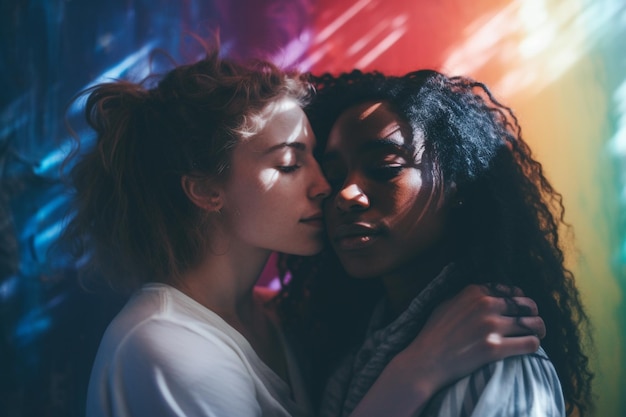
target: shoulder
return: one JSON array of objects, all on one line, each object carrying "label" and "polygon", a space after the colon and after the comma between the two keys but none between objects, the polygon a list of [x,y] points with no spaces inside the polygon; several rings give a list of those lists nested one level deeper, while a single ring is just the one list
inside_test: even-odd
[{"label": "shoulder", "polygon": [[266,374],[257,357],[243,337],[213,313],[178,300],[152,291],[147,298],[142,297],[131,300],[111,325],[101,343],[93,369],[89,387],[89,410],[99,410],[111,407],[138,410],[138,415],[170,416],[181,415],[241,415],[258,416],[262,414],[259,395],[270,395],[264,385]]},{"label": "shoulder", "polygon": [[228,415],[234,410],[242,411],[240,415],[261,416],[256,393],[258,388],[255,383],[257,378],[244,353],[238,352],[231,344],[181,326],[172,326],[170,322],[155,320],[143,324],[137,328],[115,349],[107,352],[95,363],[90,382],[88,408],[95,409],[106,407],[117,409],[131,409],[139,415],[164,416],[192,415],[199,416]]},{"label": "shoulder", "polygon": [[[149,291],[131,299],[109,326],[100,344],[99,353],[109,364],[134,371],[152,373],[158,368],[162,372],[168,372],[191,375],[221,368],[226,364],[245,369],[245,360],[249,355],[248,346],[239,334],[231,328],[213,312],[204,309],[194,308],[193,304],[188,304],[165,291]],[[124,366],[132,363],[130,369]]]},{"label": "shoulder", "polygon": [[560,417],[565,415],[565,406],[560,383],[554,367],[541,347],[536,353],[511,357],[485,366],[441,391],[433,400],[424,416],[441,416],[458,414],[460,409],[473,410],[470,416],[493,417],[515,417],[520,416],[535,417]]},{"label": "shoulder", "polygon": [[145,321],[134,328],[121,342],[118,349],[118,354],[132,360],[146,362],[153,362],[164,365],[180,366],[187,362],[194,368],[202,365],[207,359],[211,358],[210,364],[228,357],[239,357],[235,351],[241,345],[229,335],[210,323],[191,320],[183,323],[178,320],[165,317],[157,317]]},{"label": "shoulder", "polygon": [[549,389],[561,391],[560,383],[555,368],[544,350],[540,347],[536,353],[510,357],[496,362],[489,366],[492,374],[489,380],[498,380],[504,383],[508,381],[513,382],[525,382],[524,386],[516,388],[519,390],[544,390]]}]

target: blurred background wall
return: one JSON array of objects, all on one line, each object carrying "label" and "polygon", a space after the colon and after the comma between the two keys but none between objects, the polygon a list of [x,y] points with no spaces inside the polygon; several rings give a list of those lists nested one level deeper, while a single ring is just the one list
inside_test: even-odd
[{"label": "blurred background wall", "polygon": [[574,243],[567,246],[568,262],[578,277],[578,284],[594,325],[597,417],[626,416],[626,400],[622,392],[626,382],[626,210],[626,5],[623,0],[353,0],[4,0],[0,1],[0,412],[4,416],[81,416],[89,369],[102,331],[119,306],[119,299],[105,299],[83,292],[76,283],[75,265],[65,254],[50,250],[60,231],[68,200],[58,172],[70,140],[64,116],[83,134],[76,107],[65,108],[73,94],[95,82],[116,78],[140,79],[148,73],[150,53],[160,47],[181,63],[196,58],[197,44],[187,34],[206,36],[219,28],[225,54],[237,57],[267,56],[280,65],[315,72],[372,69],[398,74],[422,67],[469,75],[487,83],[501,100],[515,109],[528,140],[556,188],[563,193],[567,220],[573,227]]}]

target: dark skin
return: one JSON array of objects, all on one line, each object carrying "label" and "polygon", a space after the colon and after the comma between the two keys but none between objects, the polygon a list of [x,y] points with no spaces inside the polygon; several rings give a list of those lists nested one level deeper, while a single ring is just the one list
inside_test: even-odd
[{"label": "dark skin", "polygon": [[[427,161],[422,160],[424,138],[419,135],[413,139],[408,125],[397,116],[386,102],[369,101],[349,108],[334,122],[322,160],[323,169],[333,189],[324,206],[329,239],[345,270],[353,277],[359,279],[380,278],[384,285],[389,307],[386,320],[391,321],[407,308],[408,304],[454,259],[454,252],[446,230],[448,214],[455,203],[454,187],[444,190]],[[416,359],[407,352],[420,350],[420,340],[429,340],[431,346],[438,346],[444,350],[442,358],[449,358],[448,372],[452,369],[459,371],[458,377],[464,375],[463,363],[452,360],[470,353],[476,355],[484,354],[505,343],[538,349],[539,338],[529,334],[523,324],[513,332],[524,336],[514,339],[505,340],[494,330],[504,323],[511,324],[520,318],[509,317],[498,324],[494,321],[486,321],[484,325],[494,331],[486,340],[486,344],[459,344],[460,349],[455,349],[449,335],[460,335],[484,302],[505,302],[504,299],[483,300],[467,304],[457,301],[447,302],[435,310],[411,348],[396,355],[394,362],[407,365]],[[405,404],[415,393],[406,395],[396,392],[379,413],[390,415],[390,407],[397,407],[397,412],[409,408]],[[442,381],[439,387],[453,381],[426,367],[417,371],[425,380]],[[421,384],[416,390],[426,398],[432,394],[431,387]],[[369,412],[376,413],[376,405],[363,400],[357,410],[370,407]],[[525,305],[526,299],[513,297],[514,310]],[[373,387],[379,386],[386,376],[387,368]],[[463,291],[481,291],[480,287],[471,286]],[[536,313],[536,306],[529,305],[527,310]],[[418,404],[415,409],[418,413],[425,404]],[[442,327],[431,326],[436,320]],[[518,296],[522,293],[516,290],[512,295]],[[519,311],[509,311],[513,315]]]},{"label": "dark skin", "polygon": [[396,116],[385,102],[366,102],[349,109],[341,115],[331,131],[323,159],[324,170],[333,188],[333,194],[325,203],[327,227],[332,244],[344,267],[351,276],[358,278],[382,277],[392,309],[397,314],[405,309],[409,302],[450,262],[452,257],[446,237],[446,215],[453,197],[452,193],[445,194],[422,160],[423,137],[412,139],[407,125]]},{"label": "dark skin", "polygon": [[[425,314],[461,289],[464,284],[497,282],[519,287],[536,301],[550,331],[542,343],[559,375],[567,405],[580,410],[582,416],[592,409],[590,373],[583,334],[588,331],[588,320],[575,285],[573,273],[566,268],[560,230],[566,227],[562,195],[554,189],[524,138],[515,113],[496,98],[485,84],[464,76],[450,76],[431,70],[417,70],[398,76],[355,70],[346,73],[311,76],[318,92],[307,112],[322,148],[319,157],[334,188],[330,201],[325,204],[331,241],[337,255],[326,252],[312,262],[288,257],[284,263],[293,277],[284,293],[283,314],[302,326],[301,338],[316,342],[316,389],[323,391],[324,381],[334,370],[323,366],[326,355],[338,361],[348,350],[359,344],[371,313],[382,296],[396,307],[388,309],[397,311],[447,264],[456,269],[441,279],[441,293],[428,299]],[[443,228],[430,234],[420,216],[429,212],[419,209],[412,213],[394,199],[424,188],[423,197],[433,196],[429,205],[416,198],[407,206],[445,210]],[[388,142],[381,145],[366,158],[364,142]],[[391,114],[387,121],[370,122],[387,107]],[[345,143],[362,142],[349,153],[336,148]],[[436,238],[429,242],[411,242],[409,237]],[[409,264],[414,265],[417,278],[406,273]],[[499,288],[495,293],[506,299],[511,295]],[[371,122],[371,132],[357,124]],[[447,357],[441,359],[448,369],[452,367]],[[412,216],[413,224],[400,221]],[[474,308],[469,303],[461,315]],[[352,110],[351,125],[345,120]],[[404,181],[416,177],[418,181]]]}]

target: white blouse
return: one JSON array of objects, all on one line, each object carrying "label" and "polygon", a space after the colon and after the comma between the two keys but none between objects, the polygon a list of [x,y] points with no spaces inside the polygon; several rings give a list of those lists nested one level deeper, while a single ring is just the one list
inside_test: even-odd
[{"label": "white blouse", "polygon": [[216,314],[174,288],[163,284],[147,284],[132,297],[108,327],[103,337],[92,370],[87,399],[87,417],[164,417],[301,416],[312,415],[304,383],[293,354],[277,326],[286,356],[291,387],[262,361],[245,338]]}]

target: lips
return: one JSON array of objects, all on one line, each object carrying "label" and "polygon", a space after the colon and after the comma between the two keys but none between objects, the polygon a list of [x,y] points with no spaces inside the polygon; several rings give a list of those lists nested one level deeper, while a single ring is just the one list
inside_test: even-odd
[{"label": "lips", "polygon": [[353,223],[349,224],[344,224],[337,226],[332,235],[332,239],[337,249],[342,250],[357,250],[365,248],[375,243],[381,234],[381,230],[373,225],[366,223]]}]

